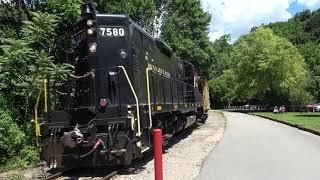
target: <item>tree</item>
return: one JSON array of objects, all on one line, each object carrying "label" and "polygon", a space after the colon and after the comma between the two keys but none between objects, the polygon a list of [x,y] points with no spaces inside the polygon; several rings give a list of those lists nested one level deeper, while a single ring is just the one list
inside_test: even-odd
[{"label": "tree", "polygon": [[312,83],[310,84],[308,88],[310,93],[313,94],[313,95],[316,100],[320,100],[320,45],[316,43],[312,42],[309,42],[309,43],[298,45],[298,50],[299,48],[300,53],[305,59],[310,71],[312,79]]},{"label": "tree", "polygon": [[122,0],[109,0],[107,1],[96,1],[97,5],[97,10],[101,13],[119,14],[123,14],[127,15],[135,22],[145,29],[150,33],[153,32],[153,25],[154,19],[156,15],[156,8],[155,1],[153,0],[136,0],[132,1]]},{"label": "tree", "polygon": [[314,41],[317,41],[315,42],[320,43],[320,9],[316,11],[312,13],[312,14],[309,19],[306,20],[305,31],[311,33],[312,36]]},{"label": "tree", "polygon": [[211,19],[210,15],[203,10],[201,4],[200,0],[171,0],[168,5],[167,14],[164,18],[163,26],[161,36],[169,45],[173,50],[181,59],[192,62],[201,72],[205,77],[209,77],[210,65],[213,61],[213,50],[211,46],[208,35],[208,29]]},{"label": "tree", "polygon": [[[45,12],[31,12],[30,10],[29,14],[32,18],[28,21],[25,17],[18,28],[15,23],[6,25],[3,32],[0,45],[0,86],[1,98],[7,102],[4,107],[0,102],[0,135],[3,139],[0,143],[0,149],[3,155],[8,157],[6,158],[1,156],[0,159],[1,164],[16,164],[25,165],[35,160],[37,154],[34,147],[33,129],[30,121],[32,118],[35,101],[39,90],[38,87],[43,78],[48,78],[51,84],[58,84],[55,82],[61,82],[65,81],[70,73],[72,73],[73,68],[70,64],[60,63],[56,62],[61,46],[57,39],[59,39],[57,32],[61,34],[61,19],[59,16]],[[12,158],[18,155],[25,157],[20,159]],[[65,32],[69,32],[67,28]],[[13,135],[17,138],[12,138]],[[7,135],[9,132],[10,136]]]},{"label": "tree", "polygon": [[38,159],[36,155],[37,153],[36,148],[31,146],[29,142],[26,134],[19,125],[15,122],[14,117],[14,113],[7,104],[7,103],[3,95],[0,95],[0,153],[1,151],[0,158],[0,164],[1,162],[0,171],[2,171],[1,166],[5,165],[12,168],[20,166],[25,166],[31,163],[35,163]]},{"label": "tree", "polygon": [[234,62],[231,57],[231,54],[233,50],[233,46],[230,42],[230,35],[224,35],[212,43],[212,47],[214,54],[214,61],[211,63],[210,68],[211,70],[209,75],[210,77],[209,85],[211,98],[212,104],[215,108],[220,108],[224,106],[224,102],[232,102],[235,97],[233,93],[234,85],[234,72],[230,69],[233,65]]},{"label": "tree", "polygon": [[309,69],[311,73],[312,83],[308,86],[309,91],[314,97],[316,101],[320,101],[320,74],[319,69],[320,63],[319,58],[319,44],[320,40],[319,35],[320,23],[319,18],[320,14],[320,10],[312,12],[309,10],[308,10],[295,14],[294,18],[290,19],[286,22],[282,22],[272,23],[263,27],[268,27],[272,29],[276,35],[286,38],[298,48],[300,53],[304,58]]},{"label": "tree", "polygon": [[[57,26],[57,16],[46,13],[31,13],[33,17],[31,21],[24,21],[21,32],[21,38],[17,39],[7,38],[0,47],[4,53],[0,57],[0,90],[7,102],[15,102],[9,105],[12,109],[18,109],[15,113],[16,121],[20,126],[29,126],[31,117],[33,110],[33,106],[35,103],[37,92],[39,91],[38,86],[40,82],[45,77],[50,79],[51,83],[58,81],[62,81],[66,79],[68,75],[72,70],[72,66],[67,64],[55,64],[53,60],[54,58],[51,54],[54,46],[55,30]],[[23,104],[18,108],[13,108],[17,104]],[[27,128],[29,132],[31,128]]]},{"label": "tree", "polygon": [[[22,10],[21,6],[19,4],[12,2],[7,2],[3,3],[4,2],[0,3],[0,44],[2,44],[4,38],[13,37],[18,37],[21,29],[23,19],[24,20],[26,20],[26,16]],[[1,54],[2,53],[0,49],[0,56]]]},{"label": "tree", "polygon": [[305,32],[305,22],[300,22],[302,21],[296,20],[298,19],[302,19],[300,17],[296,17],[296,19],[291,19],[286,22],[282,22],[272,23],[264,27],[270,28],[273,30],[276,35],[287,38],[290,42],[296,45],[297,44],[302,44],[308,42],[312,39],[312,35],[311,37],[310,33]]},{"label": "tree", "polygon": [[61,0],[46,0],[45,6],[39,9],[41,12],[46,13],[53,15],[57,17],[56,27],[54,33],[58,35],[54,37],[53,41],[55,41],[50,45],[54,46],[50,53],[54,57],[54,61],[58,63],[69,63],[71,64],[75,61],[72,61],[73,57],[73,49],[74,41],[73,43],[74,26],[75,22],[79,21],[81,16],[80,7],[82,3],[82,0],[67,0],[69,1]]},{"label": "tree", "polygon": [[235,88],[236,84],[237,85],[236,81],[236,77],[233,69],[228,69],[223,71],[223,74],[209,81],[210,95],[211,97],[215,97],[211,100],[215,103],[212,103],[214,107],[219,108],[223,107],[224,104],[227,103],[233,102],[237,98]]},{"label": "tree", "polygon": [[[309,73],[306,69],[306,65],[302,56],[300,55],[298,50],[289,41],[284,38],[279,37],[274,34],[271,29],[259,28],[249,34],[240,38],[236,44],[232,53],[233,59],[237,61],[234,71],[237,85],[236,84],[235,89],[238,100],[262,99],[267,93],[274,92],[279,95],[285,95],[291,103],[301,103],[307,98],[308,94],[306,88],[309,82]],[[300,98],[303,94],[304,98]]]},{"label": "tree", "polygon": [[215,78],[223,74],[223,71],[229,69],[232,65],[233,62],[231,58],[231,53],[233,50],[233,46],[231,43],[230,45],[231,37],[230,35],[223,35],[223,36],[213,42],[212,45],[213,50],[214,54],[215,60],[212,64],[212,70],[210,74],[210,78]]}]

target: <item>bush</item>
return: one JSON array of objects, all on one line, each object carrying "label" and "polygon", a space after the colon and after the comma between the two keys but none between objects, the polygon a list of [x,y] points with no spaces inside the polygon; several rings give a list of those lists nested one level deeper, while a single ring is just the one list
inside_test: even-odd
[{"label": "bush", "polygon": [[1,151],[0,162],[1,164],[5,164],[5,163],[16,155],[22,148],[25,143],[25,134],[19,129],[18,125],[14,123],[10,114],[5,111],[1,109],[0,110],[0,153]]},{"label": "bush", "polygon": [[37,150],[33,147],[28,145],[27,137],[26,135],[13,120],[14,118],[7,108],[4,100],[0,95],[0,163],[2,166],[0,169],[4,169],[16,167],[26,166],[32,163],[37,162]]}]

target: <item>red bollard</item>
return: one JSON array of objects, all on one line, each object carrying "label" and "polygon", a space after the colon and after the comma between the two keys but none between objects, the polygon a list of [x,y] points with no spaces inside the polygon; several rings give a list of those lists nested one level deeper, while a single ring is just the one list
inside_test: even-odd
[{"label": "red bollard", "polygon": [[162,163],[162,130],[160,129],[155,129],[153,130],[154,146],[154,166],[155,176],[155,180],[163,180]]}]

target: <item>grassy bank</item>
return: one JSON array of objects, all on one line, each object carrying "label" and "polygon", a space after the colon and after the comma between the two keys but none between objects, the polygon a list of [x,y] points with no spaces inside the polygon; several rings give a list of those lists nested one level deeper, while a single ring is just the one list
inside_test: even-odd
[{"label": "grassy bank", "polygon": [[260,112],[256,112],[258,113],[251,113],[249,114],[257,115],[261,116],[278,120],[286,123],[290,123],[290,124],[309,129],[316,131],[320,133],[320,113],[313,113],[309,112],[303,113],[291,113],[291,112],[280,114],[275,114],[271,112],[264,113]]}]

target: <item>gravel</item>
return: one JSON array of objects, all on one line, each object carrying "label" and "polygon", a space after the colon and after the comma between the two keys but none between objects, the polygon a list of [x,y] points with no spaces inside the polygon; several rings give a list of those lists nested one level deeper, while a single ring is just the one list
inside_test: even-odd
[{"label": "gravel", "polygon": [[29,180],[40,179],[45,176],[46,172],[48,169],[48,168],[44,166],[41,166],[37,167],[32,167],[21,169],[13,170],[6,172],[0,173],[0,180]]},{"label": "gravel", "polygon": [[[210,111],[209,116],[205,124],[194,129],[192,133],[188,136],[175,144],[167,150],[163,155],[163,175],[164,179],[169,180],[191,180],[195,179],[198,175],[200,171],[202,165],[207,156],[214,147],[215,147],[222,137],[225,129],[226,121],[222,113],[217,111]],[[141,167],[140,167],[138,171],[131,173],[116,176],[111,179],[115,180],[150,180],[154,179],[154,163],[153,159]]]}]

